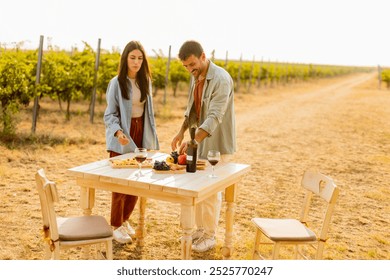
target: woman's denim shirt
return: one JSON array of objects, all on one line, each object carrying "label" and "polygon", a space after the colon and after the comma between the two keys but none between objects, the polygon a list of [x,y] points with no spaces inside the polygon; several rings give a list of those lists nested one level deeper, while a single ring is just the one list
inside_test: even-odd
[{"label": "woman's denim shirt", "polygon": [[[113,151],[122,154],[133,152],[137,146],[135,144],[133,140],[130,136],[130,131],[132,111],[132,90],[130,80],[128,83],[129,87],[130,99],[128,100],[123,98],[121,92],[117,75],[109,82],[106,94],[107,106],[104,114],[104,118],[106,139],[106,145],[107,151]],[[144,113],[144,126],[142,147],[151,150],[159,150],[159,144],[157,136],[152,99],[152,85],[149,81],[150,94],[147,95]],[[122,146],[114,135],[118,130],[122,130],[130,140],[129,144]]]}]

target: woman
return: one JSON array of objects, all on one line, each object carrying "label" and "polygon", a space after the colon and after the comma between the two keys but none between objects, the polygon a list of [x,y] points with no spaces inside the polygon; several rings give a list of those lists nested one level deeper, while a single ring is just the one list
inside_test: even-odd
[{"label": "woman", "polygon": [[[106,145],[110,157],[116,156],[134,151],[137,147],[141,147],[149,149],[158,150],[159,146],[156,130],[152,100],[152,89],[151,76],[148,63],[143,46],[138,41],[131,41],[126,46],[121,56],[118,74],[109,83],[106,94],[107,104],[104,116],[104,120],[106,129]],[[114,228],[114,239],[121,243],[132,243],[131,236],[136,234],[134,230],[127,221],[134,210],[138,197],[136,196],[112,192],[111,219],[111,224]]]}]

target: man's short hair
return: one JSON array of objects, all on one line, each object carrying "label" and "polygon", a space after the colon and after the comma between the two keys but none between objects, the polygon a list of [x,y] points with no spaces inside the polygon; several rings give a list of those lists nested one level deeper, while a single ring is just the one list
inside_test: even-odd
[{"label": "man's short hair", "polygon": [[197,41],[189,40],[191,41],[186,41],[181,47],[179,51],[179,59],[183,61],[185,60],[192,55],[196,56],[198,58],[202,55],[203,51],[203,49],[201,45]]}]

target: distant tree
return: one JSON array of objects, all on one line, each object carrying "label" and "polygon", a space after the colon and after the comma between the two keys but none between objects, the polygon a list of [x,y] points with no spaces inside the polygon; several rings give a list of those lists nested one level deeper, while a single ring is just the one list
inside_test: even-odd
[{"label": "distant tree", "polygon": [[381,73],[381,74],[382,82],[383,80],[386,84],[388,89],[389,87],[390,89],[390,69],[385,69],[387,70],[383,70]]},{"label": "distant tree", "polygon": [[36,58],[36,53],[31,51],[29,52],[15,51],[17,52],[6,52],[2,54],[0,65],[0,97],[1,107],[0,118],[3,128],[3,134],[14,134],[16,131],[16,118],[13,116],[18,113],[20,109],[20,105],[28,105],[34,94],[34,87],[35,75],[33,74],[35,69],[32,58]]},{"label": "distant tree", "polygon": [[101,55],[100,59],[100,63],[98,73],[97,90],[99,94],[99,103],[103,102],[102,101],[102,93],[106,92],[107,87],[110,80],[118,73],[118,69],[120,57],[120,53],[116,52],[112,53],[106,53],[102,52]]},{"label": "distant tree", "polygon": [[153,50],[156,55],[156,57],[154,58],[150,58],[150,66],[152,74],[153,92],[153,96],[156,96],[159,89],[163,89],[165,86],[165,78],[167,59],[164,59],[164,56],[161,50],[157,51]]},{"label": "distant tree", "polygon": [[58,100],[61,111],[63,111],[62,105],[62,101],[66,102],[66,119],[70,120],[70,106],[72,101],[76,101],[82,98],[89,99],[92,93],[95,57],[92,48],[85,42],[85,48],[81,53],[76,49],[72,50],[72,55],[64,51],[51,51],[44,55],[44,61],[42,71],[43,73],[41,82],[47,84],[48,90],[47,95]]},{"label": "distant tree", "polygon": [[176,97],[176,94],[178,86],[180,82],[185,82],[189,83],[190,78],[190,74],[189,73],[183,66],[180,61],[176,60],[173,60],[170,66],[171,70],[169,74],[169,79],[171,83],[173,90],[173,96]]}]

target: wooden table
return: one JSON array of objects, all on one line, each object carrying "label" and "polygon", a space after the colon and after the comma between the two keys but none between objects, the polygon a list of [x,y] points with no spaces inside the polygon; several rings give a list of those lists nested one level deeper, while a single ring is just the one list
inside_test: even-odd
[{"label": "wooden table", "polygon": [[[226,212],[225,242],[221,252],[226,260],[232,256],[232,243],[234,215],[237,192],[237,184],[250,169],[250,165],[233,163],[218,163],[215,167],[215,174],[219,177],[215,178],[208,177],[211,171],[211,165],[204,170],[199,170],[195,173],[173,174],[157,174],[150,168],[142,168],[142,176],[139,176],[138,169],[130,168],[115,169],[111,167],[110,161],[107,159],[68,169],[69,174],[76,177],[77,184],[81,187],[81,205],[85,215],[91,215],[95,199],[95,189],[110,191],[140,196],[140,210],[139,225],[136,231],[137,237],[137,245],[143,246],[144,240],[144,230],[145,208],[147,198],[179,203],[181,207],[181,213],[180,222],[183,232],[181,244],[182,259],[191,259],[192,234],[195,223],[195,205],[213,194],[225,190]],[[148,156],[156,160],[166,160],[167,154],[157,152],[148,152]],[[131,153],[116,157],[115,159],[134,157]]]}]

